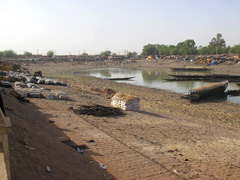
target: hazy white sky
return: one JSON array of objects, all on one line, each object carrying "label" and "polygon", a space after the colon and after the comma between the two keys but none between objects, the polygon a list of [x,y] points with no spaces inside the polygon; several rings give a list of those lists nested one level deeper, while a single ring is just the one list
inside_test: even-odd
[{"label": "hazy white sky", "polygon": [[89,54],[98,54],[103,51],[109,50],[118,54],[123,54],[125,50],[141,53],[143,46],[149,43],[156,43],[169,45],[190,39],[194,39],[197,46],[201,45],[206,46],[209,42],[217,33],[221,33],[226,41],[227,45],[233,46],[240,43],[240,0],[0,0],[0,51],[8,49],[12,49],[21,55],[25,50],[36,54],[38,49],[39,53],[44,54],[49,50],[56,51],[56,55],[65,54],[82,54],[84,50]]}]

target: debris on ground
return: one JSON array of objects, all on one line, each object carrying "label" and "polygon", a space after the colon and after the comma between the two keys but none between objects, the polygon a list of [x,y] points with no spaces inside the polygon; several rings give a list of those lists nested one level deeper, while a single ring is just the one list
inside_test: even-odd
[{"label": "debris on ground", "polygon": [[59,91],[52,92],[49,90],[43,88],[39,88],[39,87],[32,83],[27,83],[27,84],[20,82],[15,82],[15,84],[14,91],[20,96],[26,98],[26,97],[37,98],[43,98],[53,100],[57,99],[62,100],[70,100],[69,95],[63,92]]},{"label": "debris on ground", "polygon": [[20,92],[15,91],[11,91],[10,94],[11,95],[13,96],[21,102],[28,102],[29,104],[29,100],[25,99],[26,96],[24,96],[21,94],[20,93]]},{"label": "debris on ground", "polygon": [[12,88],[12,85],[7,81],[1,81],[0,84],[0,86],[7,88]]},{"label": "debris on ground", "polygon": [[51,170],[49,166],[48,166],[46,166],[46,172],[49,172],[50,174]]},{"label": "debris on ground", "polygon": [[15,87],[20,88],[27,88],[27,84],[24,84],[26,83],[16,81],[15,83]]},{"label": "debris on ground", "polygon": [[93,88],[89,89],[93,92],[95,92],[105,94],[112,95],[116,94],[116,91],[112,89],[106,88],[103,90],[102,90],[99,88]]},{"label": "debris on ground", "polygon": [[58,98],[54,95],[55,94],[50,91],[45,89],[45,91],[44,89],[41,93],[41,96],[46,99],[53,100],[57,99]]},{"label": "debris on ground", "polygon": [[140,111],[140,99],[136,97],[129,95],[131,94],[123,93],[117,93],[110,99],[112,99],[111,104],[112,106],[120,108],[124,110]]},{"label": "debris on ground", "polygon": [[25,147],[31,150],[35,150],[35,148],[27,145],[25,145]]},{"label": "debris on ground", "polygon": [[88,115],[92,115],[98,117],[104,117],[111,116],[124,115],[124,114],[121,109],[112,107],[108,107],[100,105],[96,105],[92,106],[81,106],[81,107],[77,109],[73,109],[73,112],[76,114]]},{"label": "debris on ground", "polygon": [[100,163],[99,162],[99,167],[102,169],[106,169],[106,167],[102,165],[104,164]]},{"label": "debris on ground", "polygon": [[61,141],[62,143],[71,147],[77,150],[77,152],[81,153],[82,155],[86,149],[90,149],[85,145],[78,145],[74,143],[71,139],[68,139],[64,141]]},{"label": "debris on ground", "polygon": [[29,89],[28,92],[30,97],[35,98],[40,98],[41,96],[41,90],[39,89]]},{"label": "debris on ground", "polygon": [[0,74],[0,77],[5,80],[10,82],[14,82],[18,81],[27,83],[44,84],[53,85],[57,85],[66,86],[66,83],[64,82],[53,79],[50,79],[46,77],[42,77],[42,75],[41,71],[39,71],[34,75],[36,76],[31,76],[29,73],[25,72],[17,72],[9,71],[4,74]]},{"label": "debris on ground", "polygon": [[70,99],[68,95],[65,93],[60,91],[56,91],[52,93],[59,99],[62,100],[69,100]]}]

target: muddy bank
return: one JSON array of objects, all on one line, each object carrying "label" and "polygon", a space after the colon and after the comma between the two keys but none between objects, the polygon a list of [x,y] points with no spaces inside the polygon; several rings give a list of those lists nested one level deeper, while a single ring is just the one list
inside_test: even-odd
[{"label": "muddy bank", "polygon": [[[63,115],[70,113],[66,110],[69,106],[74,107],[81,105],[87,105],[98,104],[108,106],[110,105],[110,100],[106,94],[92,92],[90,88],[98,88],[102,89],[109,88],[119,92],[125,92],[140,98],[141,104],[141,112],[126,112],[126,116],[115,118],[97,117],[80,115],[79,118],[82,119],[135,151],[142,154],[150,160],[157,163],[171,172],[175,172],[182,178],[192,179],[196,178],[205,179],[240,179],[239,166],[240,126],[240,120],[239,111],[240,105],[215,99],[199,102],[201,103],[192,103],[187,100],[180,98],[179,94],[173,93],[168,91],[118,83],[86,76],[76,76],[65,73],[77,69],[91,68],[86,64],[82,65],[74,63],[66,64],[50,64],[44,65],[35,65],[29,67],[33,70],[35,69],[42,70],[47,75],[67,82],[68,87],[50,87],[53,89],[60,89],[68,93],[75,100],[70,103],[58,103],[59,108],[55,108],[57,102],[49,101],[46,105],[45,100],[31,100],[44,112]],[[68,122],[74,127],[82,126],[75,120],[69,119],[66,122],[66,116],[59,116],[55,119],[60,127],[68,129]],[[81,139],[84,134],[80,135],[76,132],[72,132],[68,135],[77,139]],[[103,155],[102,160],[107,165],[111,166],[111,161]],[[113,167],[109,171],[116,175],[121,171]],[[156,62],[142,62],[152,66],[156,67]],[[170,65],[166,64],[158,67],[165,69]],[[124,165],[120,163],[121,169],[127,172]],[[130,158],[122,153],[121,158]],[[217,72],[222,72],[221,68],[219,65]],[[222,68],[225,69],[233,67],[227,66]],[[237,65],[235,71],[231,71],[237,73]],[[178,64],[179,66],[184,64]]]}]

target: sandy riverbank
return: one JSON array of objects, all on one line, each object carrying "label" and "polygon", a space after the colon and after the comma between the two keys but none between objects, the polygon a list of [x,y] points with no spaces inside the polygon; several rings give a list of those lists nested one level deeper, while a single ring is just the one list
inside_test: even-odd
[{"label": "sandy riverbank", "polygon": [[[80,68],[89,68],[89,64],[67,63],[47,63],[45,64],[33,64],[28,67],[31,71],[38,70],[43,71],[44,75],[67,81],[68,87],[51,87],[51,89],[60,89],[69,94],[74,101],[55,101],[40,99],[31,99],[31,103],[33,103],[39,108],[42,113],[49,114],[50,119],[56,121],[56,125],[60,128],[65,129],[64,133],[75,140],[93,138],[97,141],[102,142],[101,138],[85,130],[81,134],[76,128],[81,128],[80,120],[83,120],[99,131],[111,137],[136,153],[146,158],[152,163],[158,164],[160,166],[177,175],[174,179],[180,178],[193,179],[240,179],[239,167],[240,150],[240,117],[239,113],[240,105],[218,100],[205,101],[200,103],[192,103],[185,99],[181,99],[179,95],[171,92],[126,84],[119,84],[115,82],[89,77],[81,76],[77,77],[65,73]],[[125,92],[141,98],[141,112],[126,112],[126,115],[121,117],[98,117],[79,115],[81,116],[72,115],[68,108],[83,105],[99,104],[109,106],[111,101],[106,94],[97,94],[92,92],[90,88],[98,88],[102,89],[109,88],[116,90],[118,92]],[[107,156],[95,146],[89,144],[90,150],[102,155],[100,156],[92,156],[98,161],[100,160],[107,166],[109,173],[118,179],[128,179],[128,173],[132,175],[128,167],[133,165],[126,159],[130,158],[123,149],[118,167],[111,164],[116,162],[110,158],[115,155],[111,150],[111,146],[107,145]],[[176,67],[176,62],[141,62],[137,63],[130,63],[126,66],[133,67],[140,67],[157,68],[165,70],[168,67]],[[232,69],[232,73],[236,74],[240,72],[238,64],[233,67],[229,66],[213,67],[216,72],[226,73]],[[143,176],[150,173],[150,169],[141,169]],[[91,67],[100,67],[105,64],[91,64]],[[172,176],[162,173],[166,178]],[[186,64],[182,63],[177,66],[183,66]],[[138,173],[136,170],[135,177]]]}]

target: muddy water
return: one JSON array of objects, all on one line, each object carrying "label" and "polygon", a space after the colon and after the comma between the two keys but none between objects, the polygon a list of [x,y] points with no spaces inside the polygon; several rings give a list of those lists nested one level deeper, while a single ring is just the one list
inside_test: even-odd
[{"label": "muddy water", "polygon": [[[165,79],[173,78],[170,76],[165,72],[149,69],[141,70],[137,69],[121,68],[96,68],[98,69],[93,69],[77,71],[73,72],[75,74],[81,74],[88,75],[100,78],[118,78],[135,77],[130,80],[126,81],[118,81],[116,82],[123,83],[127,83],[141,86],[145,86],[150,88],[154,88],[167,90],[178,93],[185,94],[191,89],[207,84],[209,84],[209,82],[199,81],[166,81]],[[227,100],[234,102],[232,103],[239,103],[240,105],[240,96],[229,96],[224,98]],[[192,74],[203,75],[209,73],[213,73],[211,72],[172,72],[172,74]],[[229,83],[227,90],[236,90],[240,89],[235,83]]]}]

